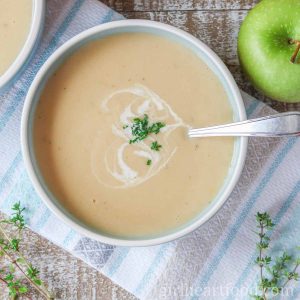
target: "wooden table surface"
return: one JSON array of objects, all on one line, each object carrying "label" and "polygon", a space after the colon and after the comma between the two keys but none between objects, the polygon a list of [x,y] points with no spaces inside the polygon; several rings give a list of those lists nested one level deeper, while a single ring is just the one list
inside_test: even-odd
[{"label": "wooden table surface", "polygon": [[[242,89],[262,100],[267,102],[274,108],[280,111],[296,109],[300,111],[300,105],[288,105],[275,102],[265,98],[254,90],[241,72],[236,53],[236,43],[238,31],[241,23],[248,12],[259,0],[103,0],[107,5],[121,13],[128,18],[138,18],[155,20],[170,24],[189,32],[203,41],[208,45],[220,56],[230,69],[239,85]],[[35,266],[39,267],[43,276],[51,289],[55,291],[58,299],[73,300],[77,299],[88,300],[92,299],[107,300],[130,300],[135,298],[81,261],[73,257],[68,253],[28,230],[27,229],[25,237],[26,246],[24,250],[26,255]],[[0,299],[7,299],[0,286]],[[33,299],[39,299],[33,292]],[[130,276],[130,269],[127,274]]]}]

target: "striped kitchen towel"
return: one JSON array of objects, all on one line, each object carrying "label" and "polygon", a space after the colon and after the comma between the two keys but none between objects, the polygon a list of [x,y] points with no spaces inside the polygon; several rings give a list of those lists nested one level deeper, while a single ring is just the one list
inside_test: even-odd
[{"label": "striped kitchen towel", "polygon": [[[13,203],[20,200],[27,209],[26,215],[30,228],[83,260],[141,299],[246,299],[249,292],[255,291],[255,282],[259,273],[253,264],[256,254],[255,244],[256,236],[252,231],[255,227],[255,220],[254,216],[257,211],[268,211],[274,218],[276,225],[273,235],[277,245],[272,246],[272,251],[276,252],[283,247],[288,250],[296,245],[300,235],[300,161],[298,156],[300,152],[300,139],[251,139],[245,168],[238,184],[229,199],[213,218],[194,232],[174,242],[152,247],[136,248],[116,247],[102,244],[80,235],[56,218],[45,206],[35,192],[25,171],[20,150],[20,118],[25,95],[35,75],[40,67],[54,50],[74,35],[88,28],[98,24],[123,18],[96,0],[47,0],[46,26],[41,44],[27,69],[11,89],[0,97],[0,210],[8,214]],[[243,93],[249,118],[274,113],[272,109]],[[300,299],[300,286],[288,291],[291,295],[289,299]]]}]

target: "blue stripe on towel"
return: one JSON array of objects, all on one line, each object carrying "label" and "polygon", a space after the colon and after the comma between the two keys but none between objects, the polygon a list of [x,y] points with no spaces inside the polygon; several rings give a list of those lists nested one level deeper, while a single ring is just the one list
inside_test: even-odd
[{"label": "blue stripe on towel", "polygon": [[254,101],[253,99],[253,103],[250,104],[246,110],[247,116],[251,116],[258,106],[259,106],[260,102],[257,100]]},{"label": "blue stripe on towel", "polygon": [[65,247],[69,247],[68,246],[73,239],[77,236],[77,233],[72,229],[70,229],[70,230],[63,241],[62,245]]},{"label": "blue stripe on towel", "polygon": [[40,231],[44,226],[49,219],[51,215],[51,213],[49,209],[45,206],[44,209],[44,211],[42,215],[34,226],[34,230]]},{"label": "blue stripe on towel", "polygon": [[109,10],[107,14],[102,21],[102,23],[106,23],[110,21],[111,21],[112,18],[115,12],[114,10]]},{"label": "blue stripe on towel", "polygon": [[262,104],[258,101],[253,101],[253,103],[252,103],[247,107],[246,108],[246,112],[247,118],[250,118],[252,115],[256,110],[259,106],[259,104]]},{"label": "blue stripe on towel", "polygon": [[[201,279],[198,280],[197,286],[204,287],[208,282],[214,273],[214,272],[229,248],[235,237],[239,229],[242,225],[246,219],[246,217],[254,205],[259,196],[270,181],[273,175],[278,168],[281,164],[286,156],[296,143],[297,138],[290,138],[284,147],[279,153],[275,159],[271,166],[267,171],[256,190],[251,196],[246,203],[245,206],[232,227],[230,228],[229,233],[222,244],[218,252],[211,261],[210,265],[207,268],[207,270],[204,274]],[[198,299],[194,295],[191,299]]]},{"label": "blue stripe on towel", "polygon": [[[284,216],[285,214],[293,203],[300,191],[300,181],[299,179],[294,187],[293,187],[292,191],[285,202],[284,203],[277,214],[274,219],[274,224],[278,225]],[[251,256],[251,258],[247,264],[246,267],[237,281],[233,289],[234,290],[235,290],[239,289],[242,283],[246,281],[247,278],[250,273],[250,269],[253,267],[253,263],[255,259],[257,256],[257,251],[255,251]],[[229,300],[232,298],[228,297],[227,299]],[[295,216],[295,211],[294,214]]]},{"label": "blue stripe on towel", "polygon": [[77,0],[71,9],[70,12],[62,23],[52,39],[49,43],[49,45],[40,56],[38,62],[36,63],[27,77],[23,87],[17,92],[12,101],[10,105],[6,111],[0,118],[0,133],[6,125],[10,118],[13,114],[23,98],[25,97],[28,89],[36,74],[40,68],[42,66],[58,45],[60,39],[79,10],[81,6],[84,2],[84,0]]},{"label": "blue stripe on towel", "polygon": [[21,151],[19,151],[9,167],[6,172],[2,177],[0,183],[0,194],[1,194],[9,178],[11,177],[22,160],[22,158]]},{"label": "blue stripe on towel", "polygon": [[1,204],[1,210],[7,212],[17,200],[18,201],[22,200],[22,205],[26,208],[26,212],[25,216],[28,220],[33,216],[36,210],[40,205],[41,201],[35,192],[33,187],[31,184],[26,171],[24,169],[15,184],[8,195],[5,199]]},{"label": "blue stripe on towel", "polygon": [[124,259],[125,259],[129,252],[130,248],[126,247],[121,247],[117,250],[119,251],[119,255],[114,260],[112,264],[111,266],[110,264],[108,271],[107,270],[107,275],[108,277],[112,277],[115,274],[122,263]]},{"label": "blue stripe on towel", "polygon": [[167,250],[171,247],[173,246],[175,246],[170,243],[166,243],[168,244],[163,244],[160,248],[153,261],[153,262],[141,280],[134,292],[135,295],[140,295],[138,294],[142,291],[152,278],[154,274],[155,269],[156,269],[164,258]]}]

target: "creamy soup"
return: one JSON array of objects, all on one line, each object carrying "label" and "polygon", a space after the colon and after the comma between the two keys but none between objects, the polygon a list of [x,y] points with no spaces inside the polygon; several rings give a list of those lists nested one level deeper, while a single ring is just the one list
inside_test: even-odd
[{"label": "creamy soup", "polygon": [[0,76],[4,74],[17,57],[25,43],[27,37],[29,33],[31,23],[32,15],[32,0],[0,0],[0,39],[1,43],[0,50]]},{"label": "creamy soup", "polygon": [[[195,217],[211,202],[224,182],[232,159],[234,140],[230,138],[188,139],[187,134],[188,128],[220,124],[232,121],[232,111],[224,89],[215,75],[196,54],[176,42],[154,35],[143,33],[125,33],[91,42],[69,57],[48,81],[37,105],[34,132],[35,151],[41,171],[49,188],[66,209],[83,222],[100,231],[117,236],[128,237],[154,236],[183,225]],[[132,127],[135,119],[144,120],[148,117],[149,125],[160,123],[164,125],[157,134],[153,133],[143,140],[130,144],[133,134]],[[156,142],[160,147],[156,151],[150,147]]]}]

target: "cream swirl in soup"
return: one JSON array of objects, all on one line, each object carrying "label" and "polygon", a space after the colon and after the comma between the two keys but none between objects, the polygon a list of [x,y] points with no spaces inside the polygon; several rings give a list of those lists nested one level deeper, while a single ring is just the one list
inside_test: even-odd
[{"label": "cream swirl in soup", "polygon": [[[187,129],[191,127],[182,120],[163,99],[144,85],[137,84],[127,88],[114,91],[102,101],[100,107],[103,112],[115,117],[115,120],[102,125],[111,127],[111,133],[113,137],[111,144],[106,144],[102,137],[103,127],[95,139],[94,146],[91,153],[91,168],[99,182],[113,188],[128,188],[140,184],[154,176],[162,169],[163,169],[176,152],[178,147],[177,145],[171,145],[169,141],[172,137],[172,132],[180,127]],[[132,137],[130,126],[124,128],[123,124],[130,124],[133,119],[148,114],[151,119],[159,120],[167,124],[161,131],[160,138],[163,147],[158,151],[152,151],[149,145],[149,141],[154,142],[157,137],[151,136],[148,140],[144,140],[136,144],[129,144],[128,142]],[[144,168],[145,159],[149,159],[151,163],[150,167]],[[142,161],[142,168],[139,168],[137,161]],[[114,102],[119,101],[118,108]]]},{"label": "cream swirl in soup", "polygon": [[[158,235],[184,225],[197,216],[214,198],[223,184],[231,164],[234,142],[233,138],[188,139],[187,132],[188,128],[220,124],[232,121],[232,111],[224,88],[216,76],[195,53],[176,42],[156,35],[144,33],[123,33],[91,42],[82,47],[66,59],[47,82],[37,105],[34,126],[34,137],[35,153],[41,173],[49,189],[65,208],[79,220],[100,231],[114,236],[135,238]],[[165,124],[157,134],[149,134],[146,138],[134,143],[128,142],[133,138],[132,125],[135,118],[143,118],[147,114],[150,123],[160,122]],[[154,141],[161,146],[155,151],[151,146]]]}]

